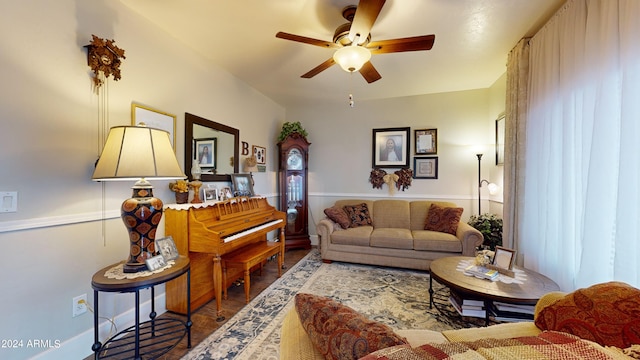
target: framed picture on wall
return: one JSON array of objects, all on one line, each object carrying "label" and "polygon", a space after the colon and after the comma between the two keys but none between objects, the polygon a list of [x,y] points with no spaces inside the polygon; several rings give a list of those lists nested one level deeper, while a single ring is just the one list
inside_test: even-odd
[{"label": "framed picture on wall", "polygon": [[400,168],[409,166],[409,134],[410,128],[397,128],[373,129],[372,148],[372,167]]},{"label": "framed picture on wall", "polygon": [[169,133],[171,143],[175,152],[175,141],[176,115],[171,114],[155,109],[134,103],[132,103],[131,111],[132,121],[132,125],[139,126],[143,124],[147,127],[168,131]]},{"label": "framed picture on wall", "polygon": [[252,148],[252,154],[256,156],[257,164],[266,164],[266,148],[264,147],[253,145]]},{"label": "framed picture on wall", "polygon": [[413,179],[438,179],[438,157],[414,157],[414,166]]},{"label": "framed picture on wall", "polygon": [[415,151],[415,155],[422,155],[437,154],[437,129],[421,129],[419,130],[414,130]]},{"label": "framed picture on wall", "polygon": [[195,159],[199,161],[200,167],[206,169],[216,168],[217,139],[218,138],[203,138],[199,139],[194,139],[194,148]]}]

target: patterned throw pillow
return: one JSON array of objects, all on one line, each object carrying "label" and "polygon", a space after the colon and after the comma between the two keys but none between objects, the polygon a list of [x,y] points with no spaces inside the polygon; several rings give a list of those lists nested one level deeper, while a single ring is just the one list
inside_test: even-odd
[{"label": "patterned throw pillow", "polygon": [[424,229],[434,231],[443,232],[455,235],[463,212],[463,208],[443,207],[435,204],[431,204],[425,223]]},{"label": "patterned throw pillow", "polygon": [[640,344],[640,290],[621,282],[608,282],[577,290],[546,307],[536,316],[535,325],[542,330],[552,330],[565,332],[578,336],[583,339],[594,341],[604,346],[614,346],[620,348],[625,348],[635,344]]},{"label": "patterned throw pillow", "polygon": [[358,359],[370,353],[384,348],[408,343],[406,339],[398,335],[388,326],[368,319],[354,310],[329,298],[310,294],[300,293],[295,296],[295,306],[301,322],[311,341],[326,359],[338,359],[343,360]]},{"label": "patterned throw pillow", "polygon": [[341,226],[344,229],[349,228],[351,224],[351,220],[343,208],[335,207],[328,208],[324,210],[325,215],[330,219]]},{"label": "patterned throw pillow", "polygon": [[355,205],[350,205],[344,206],[344,209],[348,215],[350,219],[350,227],[354,228],[355,227],[363,226],[368,225],[372,225],[372,221],[369,212],[368,207],[366,203]]}]

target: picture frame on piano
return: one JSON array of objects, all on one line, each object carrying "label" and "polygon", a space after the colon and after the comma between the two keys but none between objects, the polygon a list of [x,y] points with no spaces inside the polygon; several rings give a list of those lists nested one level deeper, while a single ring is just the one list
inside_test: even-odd
[{"label": "picture frame on piano", "polygon": [[239,174],[231,174],[233,189],[233,196],[247,196],[251,197],[255,195],[252,183],[251,174]]},{"label": "picture frame on piano", "polygon": [[214,187],[204,187],[202,188],[203,194],[203,200],[206,202],[214,201],[218,201],[218,189]]}]

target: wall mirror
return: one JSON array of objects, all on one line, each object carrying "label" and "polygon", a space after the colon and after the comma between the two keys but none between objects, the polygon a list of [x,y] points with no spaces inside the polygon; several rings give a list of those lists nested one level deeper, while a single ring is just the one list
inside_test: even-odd
[{"label": "wall mirror", "polygon": [[202,170],[201,181],[231,181],[230,175],[239,172],[239,130],[226,125],[214,122],[189,113],[185,113],[185,174],[192,180],[191,168],[195,159],[201,159],[201,166]]}]

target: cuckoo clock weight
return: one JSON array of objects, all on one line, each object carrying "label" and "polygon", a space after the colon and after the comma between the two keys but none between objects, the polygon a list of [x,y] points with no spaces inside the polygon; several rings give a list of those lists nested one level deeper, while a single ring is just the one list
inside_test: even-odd
[{"label": "cuckoo clock weight", "polygon": [[298,132],[294,132],[289,134],[282,140],[278,143],[279,153],[279,176],[280,198],[280,210],[286,212],[287,216],[287,225],[285,228],[285,249],[300,248],[310,249],[311,245],[308,232],[308,149],[310,144],[304,136]]}]

